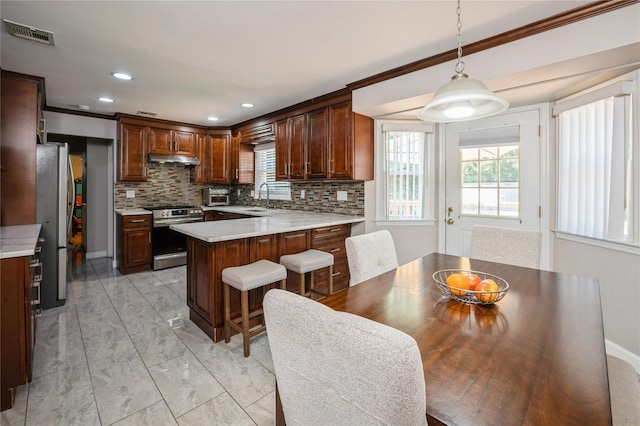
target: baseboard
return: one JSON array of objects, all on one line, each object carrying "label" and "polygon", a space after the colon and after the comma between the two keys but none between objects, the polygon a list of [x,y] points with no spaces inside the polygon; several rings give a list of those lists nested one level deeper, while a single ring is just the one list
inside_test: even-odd
[{"label": "baseboard", "polygon": [[606,353],[612,355],[625,361],[632,365],[636,372],[636,373],[640,375],[640,356],[633,353],[619,345],[614,343],[607,339],[605,339],[605,345]]},{"label": "baseboard", "polygon": [[93,259],[98,258],[107,257],[107,251],[100,251],[98,252],[86,253],[85,257],[87,258],[85,259]]}]

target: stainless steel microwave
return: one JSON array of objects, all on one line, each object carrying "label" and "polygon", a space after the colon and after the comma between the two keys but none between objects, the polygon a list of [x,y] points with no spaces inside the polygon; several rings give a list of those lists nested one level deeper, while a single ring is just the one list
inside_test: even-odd
[{"label": "stainless steel microwave", "polygon": [[206,206],[220,206],[229,205],[229,192],[227,189],[207,188],[203,190],[203,204]]}]

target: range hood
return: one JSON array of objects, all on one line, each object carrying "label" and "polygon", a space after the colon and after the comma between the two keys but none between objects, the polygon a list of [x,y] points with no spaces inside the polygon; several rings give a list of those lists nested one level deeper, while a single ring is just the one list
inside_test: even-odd
[{"label": "range hood", "polygon": [[173,163],[189,165],[199,165],[200,161],[197,157],[179,156],[171,155],[149,154],[148,157],[149,162],[164,163]]}]

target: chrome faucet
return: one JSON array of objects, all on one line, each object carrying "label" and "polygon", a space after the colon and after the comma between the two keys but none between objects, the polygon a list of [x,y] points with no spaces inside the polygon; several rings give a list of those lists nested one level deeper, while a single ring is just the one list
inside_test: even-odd
[{"label": "chrome faucet", "polygon": [[266,186],[267,198],[266,208],[269,209],[270,207],[270,200],[269,187],[267,183],[268,182],[263,182],[260,186],[259,190],[258,199],[259,200],[261,200],[262,187],[265,186]]}]

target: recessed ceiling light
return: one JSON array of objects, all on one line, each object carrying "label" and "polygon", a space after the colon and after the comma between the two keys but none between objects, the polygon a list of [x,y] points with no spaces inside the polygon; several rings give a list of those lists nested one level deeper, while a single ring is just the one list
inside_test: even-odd
[{"label": "recessed ceiling light", "polygon": [[97,99],[103,102],[108,103],[113,103],[114,101],[113,99],[106,97],[98,97]]},{"label": "recessed ceiling light", "polygon": [[242,106],[246,108],[250,108],[254,107],[254,104],[250,103],[242,103]]},{"label": "recessed ceiling light", "polygon": [[125,80],[132,80],[132,76],[128,74],[120,72],[114,72],[113,71],[112,76],[118,79]]},{"label": "recessed ceiling light", "polygon": [[210,121],[217,121],[219,120],[218,117],[213,116],[209,116],[207,119]]}]

